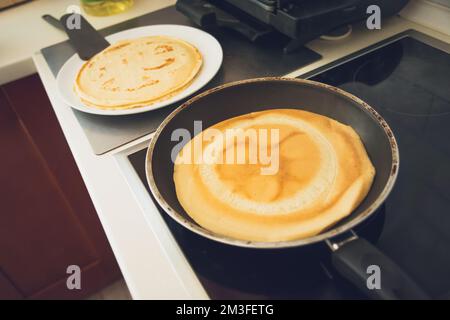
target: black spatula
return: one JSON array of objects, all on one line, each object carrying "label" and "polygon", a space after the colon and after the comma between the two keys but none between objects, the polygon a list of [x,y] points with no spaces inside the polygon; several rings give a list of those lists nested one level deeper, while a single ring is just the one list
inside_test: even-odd
[{"label": "black spatula", "polygon": [[71,44],[82,60],[88,60],[96,54],[110,45],[110,43],[94,28],[89,23],[82,15],[75,13],[63,15],[60,20],[69,38]]}]

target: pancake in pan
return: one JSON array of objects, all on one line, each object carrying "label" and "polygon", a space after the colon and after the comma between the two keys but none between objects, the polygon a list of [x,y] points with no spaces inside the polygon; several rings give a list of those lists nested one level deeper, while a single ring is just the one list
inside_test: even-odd
[{"label": "pancake in pan", "polygon": [[[181,205],[193,220],[203,227],[215,233],[241,240],[269,242],[294,240],[313,236],[350,214],[366,196],[373,181],[375,170],[357,133],[350,127],[324,116],[305,111],[289,109],[274,109],[249,114],[229,119],[204,130],[185,145],[178,155],[175,163],[174,178],[177,196]],[[232,131],[250,129],[268,133],[266,143],[257,135],[246,134],[244,140],[226,139],[227,129]],[[278,160],[277,167],[262,158],[263,152],[271,155],[273,161]],[[250,156],[255,141],[260,149],[256,160]],[[232,146],[235,151],[228,162],[225,154]],[[240,163],[238,159],[239,150],[245,151]],[[210,128],[218,130],[222,135],[211,134]],[[273,136],[268,132],[279,132]]]},{"label": "pancake in pan", "polygon": [[78,73],[75,84],[75,92],[86,105],[102,109],[125,109],[148,105],[167,99],[181,91],[190,84],[201,68],[202,62],[202,57],[199,51],[192,45],[182,40],[164,36],[150,36],[129,40],[120,41],[102,51],[85,63]]}]

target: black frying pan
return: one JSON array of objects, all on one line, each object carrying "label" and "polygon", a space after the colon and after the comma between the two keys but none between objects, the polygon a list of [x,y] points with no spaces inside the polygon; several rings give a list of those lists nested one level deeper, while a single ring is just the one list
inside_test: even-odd
[{"label": "black frying pan", "polygon": [[[366,240],[359,238],[352,229],[373,214],[385,200],[394,185],[399,167],[399,155],[396,140],[389,126],[375,110],[358,98],[340,89],[321,83],[303,80],[279,78],[260,78],[229,83],[206,91],[189,100],[174,111],[165,119],[156,132],[149,146],[146,162],[147,179],[153,195],[162,208],[175,220],[188,229],[204,237],[230,245],[254,248],[281,248],[310,245],[324,240],[331,250],[333,264],[340,274],[350,281],[372,298],[395,299],[423,299],[428,297],[411,278],[407,275],[392,261]],[[275,108],[284,108],[301,109],[324,115],[351,126],[358,132],[376,169],[376,176],[367,197],[352,214],[321,234],[304,239],[280,242],[260,242],[244,241],[217,234],[205,229],[194,222],[183,209],[177,199],[173,179],[173,164],[171,160],[172,148],[180,142],[171,140],[171,134],[175,129],[184,128],[193,134],[194,120],[201,120],[204,129],[221,121],[244,114]],[[373,271],[372,265],[380,267],[381,287],[369,289],[367,285],[368,278]]]}]

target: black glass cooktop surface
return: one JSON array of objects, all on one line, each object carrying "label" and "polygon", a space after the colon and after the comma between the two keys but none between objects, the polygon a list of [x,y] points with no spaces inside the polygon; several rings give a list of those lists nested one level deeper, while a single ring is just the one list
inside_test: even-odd
[{"label": "black glass cooktop surface", "polygon": [[[309,75],[311,79],[337,86],[365,100],[383,116],[392,128],[398,141],[400,152],[400,168],[397,182],[384,207],[372,219],[358,229],[358,233],[373,242],[405,270],[434,298],[450,298],[450,78],[450,57],[446,52],[436,48],[436,42],[413,33],[391,39],[332,65],[326,67],[316,75]],[[221,244],[202,238],[182,228],[160,209],[161,213],[181,248],[211,298],[239,299],[254,298],[358,299],[364,297],[335,273],[330,265],[328,248],[323,243],[313,247],[284,250],[261,250],[237,248]],[[145,149],[128,157],[145,185]]]}]

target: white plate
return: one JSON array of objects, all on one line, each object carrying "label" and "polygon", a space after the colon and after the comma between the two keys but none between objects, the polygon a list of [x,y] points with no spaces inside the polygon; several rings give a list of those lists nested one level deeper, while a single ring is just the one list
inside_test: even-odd
[{"label": "white plate", "polygon": [[203,59],[203,63],[198,75],[194,79],[191,84],[178,94],[169,99],[146,106],[135,108],[119,110],[104,110],[91,107],[85,105],[74,92],[73,88],[76,76],[85,61],[81,60],[77,53],[68,59],[59,72],[56,79],[59,92],[62,99],[70,106],[84,112],[105,115],[122,115],[140,113],[160,108],[176,102],[194,93],[200,89],[212,79],[219,69],[222,63],[223,55],[222,49],[218,41],[211,35],[201,30],[192,27],[177,25],[152,25],[126,30],[107,36],[106,39],[112,44],[120,40],[137,38],[146,36],[161,35],[172,36],[187,41],[196,47],[202,55]]}]

